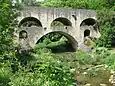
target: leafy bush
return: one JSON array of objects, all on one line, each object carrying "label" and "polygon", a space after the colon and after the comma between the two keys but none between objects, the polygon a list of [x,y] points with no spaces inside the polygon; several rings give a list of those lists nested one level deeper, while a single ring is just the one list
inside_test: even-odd
[{"label": "leafy bush", "polygon": [[55,7],[66,7],[67,9],[67,7],[71,8],[75,8],[86,9],[95,9],[96,10],[97,9],[108,8],[108,4],[109,5],[107,0],[94,0],[96,1],[90,0],[81,0],[83,1],[79,0],[75,0],[77,1],[71,0],[66,0],[68,1],[62,0],[54,0],[56,1],[52,0],[48,0],[44,1],[42,4],[41,2],[41,6]]},{"label": "leafy bush", "polygon": [[88,53],[81,51],[77,51],[76,56],[76,60],[78,60],[81,65],[88,65],[92,66],[103,65],[107,65],[110,69],[111,70],[115,70],[115,64],[114,66],[115,62],[115,58],[113,57],[115,57],[115,53],[111,53],[111,51],[106,48],[102,47],[103,48],[96,48],[91,52],[93,53]]},{"label": "leafy bush", "polygon": [[12,8],[12,6],[11,2],[12,4],[11,0],[1,0],[0,3],[0,37],[1,35],[0,40],[0,47],[1,45],[0,50],[0,55],[8,54],[9,53],[13,51],[14,51],[13,42],[13,34],[14,28],[17,24],[17,19],[16,21],[17,14],[16,10]]},{"label": "leafy bush", "polygon": [[20,70],[15,73],[17,74],[15,74],[10,78],[11,82],[9,82],[9,85],[14,86],[27,86],[25,85],[34,86],[73,86],[73,76],[74,72],[72,72],[70,66],[66,63],[62,62],[54,57],[53,56],[49,50],[48,50],[41,49],[37,50],[36,54],[32,53],[34,60],[27,63],[26,67],[24,67]]},{"label": "leafy bush", "polygon": [[106,9],[102,9],[104,10],[98,11],[97,15],[98,13],[97,18],[98,16],[98,21],[100,29],[101,36],[97,41],[97,45],[100,46],[107,47],[111,47],[112,45],[112,39],[114,39],[115,38],[114,33],[115,33],[114,30],[115,29],[114,24],[115,26],[114,21],[114,15],[111,10]]},{"label": "leafy bush", "polygon": [[11,62],[10,64],[7,60],[5,63],[0,63],[0,86],[7,86],[9,81],[11,80],[9,79],[12,75]]}]

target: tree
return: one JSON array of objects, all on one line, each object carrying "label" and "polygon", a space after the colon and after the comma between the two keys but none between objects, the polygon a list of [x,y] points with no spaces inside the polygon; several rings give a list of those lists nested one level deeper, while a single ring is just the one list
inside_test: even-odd
[{"label": "tree", "polygon": [[17,5],[18,7],[21,6],[39,6],[40,4],[39,5],[40,2],[36,0],[15,0],[16,7]]},{"label": "tree", "polygon": [[17,14],[15,9],[14,11],[14,8],[12,6],[12,2],[9,0],[0,0],[0,47],[1,45],[0,50],[0,55],[4,55],[5,53],[5,55],[13,51],[11,50],[14,50],[13,47],[13,40],[12,37],[13,39],[13,34],[14,28],[16,25],[16,20]]},{"label": "tree", "polygon": [[99,46],[110,47],[112,46],[112,40],[115,39],[114,32],[115,34],[115,27],[113,26],[115,26],[114,22],[114,18],[115,14],[114,15],[112,11],[107,9],[102,9],[104,10],[99,11],[97,16],[98,18],[99,25],[101,36],[97,41],[97,45]]},{"label": "tree", "polygon": [[106,0],[54,0],[56,1],[52,0],[46,0],[40,5],[44,6],[55,7],[65,7],[74,8],[87,9],[94,9],[94,10],[98,9],[107,8],[108,6],[108,1]]}]

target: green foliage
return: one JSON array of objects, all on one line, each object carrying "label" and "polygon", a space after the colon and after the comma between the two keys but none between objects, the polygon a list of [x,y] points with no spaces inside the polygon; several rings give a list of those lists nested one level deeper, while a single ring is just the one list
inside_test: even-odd
[{"label": "green foliage", "polygon": [[58,33],[54,32],[55,33],[51,33],[47,34],[41,38],[38,42],[38,43],[42,43],[49,44],[49,43],[59,41],[60,39],[63,35],[62,35]]},{"label": "green foliage", "polygon": [[12,9],[11,1],[7,0],[1,0],[0,3],[0,47],[1,45],[0,50],[0,55],[7,54],[13,50],[13,38],[12,40],[13,36],[14,26],[16,26],[16,19],[17,15],[16,11]]},{"label": "green foliage", "polygon": [[[83,72],[87,71],[87,76],[92,77],[94,77],[98,75],[103,74],[98,67],[100,67],[100,65],[105,66],[111,70],[115,70],[115,54],[110,52],[108,49],[104,48],[101,49],[97,48],[91,53],[86,53],[82,51],[78,51],[73,55],[69,55],[66,53],[57,55],[50,52],[52,51],[46,48],[41,49],[35,48],[33,53],[27,57],[32,59],[31,60],[27,60],[27,58],[23,58],[25,61],[25,63],[19,61],[21,60],[15,58],[18,56],[15,56],[15,52],[16,52],[13,45],[13,35],[14,27],[16,27],[17,21],[16,22],[17,13],[12,6],[12,1],[8,0],[0,0],[0,50],[0,86],[73,86],[74,81],[73,80],[74,76],[75,68],[79,70],[80,68]],[[92,9],[96,9],[110,8],[113,10],[115,10],[114,4],[114,0],[75,0],[48,0],[42,3],[43,6],[64,7],[79,8]],[[114,33],[114,15],[109,11],[104,9],[104,10],[99,12],[98,14],[98,18],[100,29],[101,34],[102,34],[100,38],[97,42],[98,45],[107,47],[111,46],[111,41],[114,36],[113,31]],[[58,34],[51,34],[41,40],[44,44],[41,44],[41,47],[48,46],[53,46],[61,44],[66,44],[67,40],[67,39],[63,38],[63,36]],[[21,5],[26,4],[23,6],[27,5],[32,6],[32,5],[36,5],[36,1],[30,0],[29,2],[26,0],[22,0],[22,1]],[[17,0],[16,6],[17,8],[20,4],[19,0]],[[58,48],[62,49],[62,45]],[[26,57],[28,56],[24,56],[22,57]]]},{"label": "green foliage", "polygon": [[78,51],[76,54],[76,59],[79,63],[77,69],[78,67],[78,71],[77,71],[78,73],[76,74],[78,83],[80,82],[83,83],[91,83],[91,85],[95,84],[95,86],[97,86],[101,83],[105,83],[106,82],[108,86],[110,85],[111,86],[108,80],[109,80],[110,76],[110,72],[111,70],[115,71],[115,64],[114,66],[115,62],[115,54],[114,54],[115,52],[111,51],[106,48],[102,47],[98,48],[96,48],[90,53],[86,53],[82,51]]},{"label": "green foliage", "polygon": [[115,54],[110,52],[107,48],[101,47],[103,48],[96,48],[91,52],[93,53],[86,53],[82,51],[78,51],[76,54],[76,60],[80,61],[79,62],[79,64],[84,65],[96,66],[99,65],[107,65],[111,70],[115,70],[115,64],[114,66],[115,62],[114,64],[115,60],[114,56],[115,58]]},{"label": "green foliage", "polygon": [[109,68],[110,69],[115,70],[115,54],[112,54],[105,59],[104,60],[105,64],[107,64]]},{"label": "green foliage", "polygon": [[107,8],[109,5],[107,0],[75,0],[77,1],[73,0],[54,0],[56,1],[52,0],[46,0],[40,5],[42,6],[55,7],[63,7],[76,8],[89,9],[96,9],[94,10],[98,9]]},{"label": "green foliage", "polygon": [[11,78],[12,72],[11,66],[9,62],[5,62],[7,63],[0,63],[0,86],[6,86],[10,80],[9,81],[10,76]]},{"label": "green foliage", "polygon": [[68,86],[73,86],[73,72],[71,72],[70,66],[68,64],[64,63],[52,56],[52,54],[49,50],[43,49],[38,49],[40,50],[36,50],[36,52],[32,54],[35,59],[35,60],[28,62],[27,66],[26,66],[21,70],[17,71],[10,79],[12,81],[8,83],[12,86],[27,86],[25,85],[34,86],[63,86],[61,85]]},{"label": "green foliage", "polygon": [[[33,58],[32,60],[27,62],[27,64],[23,66],[19,65],[17,65],[18,69],[17,71],[13,73],[10,65],[8,61],[7,64],[7,65],[2,64],[2,68],[0,72],[1,73],[0,79],[4,80],[5,81],[1,83],[4,84],[8,84],[11,86],[27,86],[25,85],[34,86],[41,86],[39,85],[45,86],[47,85],[52,86],[56,85],[57,86],[63,86],[61,85],[68,86],[73,86],[74,80],[74,71],[72,71],[72,68],[78,68],[76,69],[82,73],[82,71],[85,75],[85,71],[87,72],[86,77],[95,77],[99,76],[99,74],[103,73],[102,69],[99,68],[107,66],[110,70],[115,70],[115,65],[113,65],[115,61],[114,56],[115,58],[115,54],[110,52],[107,48],[98,48],[94,49],[92,53],[86,53],[82,51],[77,51],[73,58],[72,55],[67,55],[67,53],[64,55],[63,56],[59,54],[60,55],[56,55],[52,53],[51,52],[49,49],[44,48],[42,49],[36,49],[32,55],[31,57]],[[4,79],[2,78],[1,77],[4,77]],[[73,62],[76,61],[78,62]],[[78,70],[79,69],[80,67],[80,70]]]},{"label": "green foliage", "polygon": [[15,4],[14,2],[15,7],[21,8],[20,7],[20,5],[22,9],[24,6],[40,6],[40,2],[36,0],[28,0],[30,1],[26,0],[15,0]]},{"label": "green foliage", "polygon": [[114,28],[115,30],[114,24],[115,26],[114,21],[114,14],[109,10],[105,9],[101,11],[99,11],[97,17],[98,15],[98,21],[100,29],[101,36],[98,40],[97,42],[98,46],[111,47],[112,43],[112,39],[114,39],[115,38],[114,35]]},{"label": "green foliage", "polygon": [[14,45],[13,40],[13,35],[14,27],[16,27],[17,23],[16,17],[17,19],[17,14],[16,10],[12,7],[12,1],[10,0],[0,0],[0,85],[3,86],[7,86],[9,81],[9,78],[12,74],[12,69],[11,64],[13,64],[13,59],[15,59],[15,49],[13,43]]}]

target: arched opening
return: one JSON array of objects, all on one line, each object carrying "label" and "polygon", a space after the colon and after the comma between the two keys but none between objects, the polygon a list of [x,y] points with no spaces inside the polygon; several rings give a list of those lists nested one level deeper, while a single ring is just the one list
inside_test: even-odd
[{"label": "arched opening", "polygon": [[56,26],[72,26],[72,23],[70,22],[71,21],[66,18],[60,17],[52,21],[51,26],[51,27]]},{"label": "arched opening", "polygon": [[79,25],[82,26],[92,26],[96,24],[97,24],[95,19],[89,18],[84,20],[83,20],[81,24]]},{"label": "arched opening", "polygon": [[90,36],[90,30],[86,29],[84,32],[84,37],[89,36]]},{"label": "arched opening", "polygon": [[28,36],[27,32],[24,30],[23,30],[19,32],[19,38],[22,39],[26,39]]},{"label": "arched opening", "polygon": [[86,18],[88,19],[83,20],[80,25],[80,27],[82,30],[85,29],[95,30],[97,32],[98,31],[98,27],[97,22],[95,19],[91,18]]},{"label": "arched opening", "polygon": [[[68,31],[71,27],[72,29],[72,24],[70,20],[66,18],[62,17],[58,17],[60,18],[56,18],[56,19],[52,21],[51,25],[51,29],[58,31],[58,30],[61,31],[59,30],[64,31],[62,30]],[[53,33],[51,33],[55,35],[53,36],[57,37],[54,39],[58,39],[63,37],[63,35],[58,33]]]},{"label": "arched opening", "polygon": [[73,37],[66,33],[65,32],[55,31],[56,32],[52,32],[48,33],[45,35],[39,38],[36,44],[36,47],[39,48],[46,48],[50,49],[53,53],[57,53],[68,52],[74,52],[76,47],[77,50],[77,42]]},{"label": "arched opening", "polygon": [[37,19],[33,17],[27,17],[22,20],[21,21],[19,24],[19,27],[32,27],[33,26],[42,27],[42,26],[41,22]]},{"label": "arched opening", "polygon": [[90,36],[90,38],[95,39],[93,38],[98,38],[100,34],[98,28],[99,30],[98,25],[98,24],[96,20],[92,18],[89,18],[85,19],[81,22],[80,27],[81,34],[82,38],[82,41],[84,41],[84,39],[86,36]]}]

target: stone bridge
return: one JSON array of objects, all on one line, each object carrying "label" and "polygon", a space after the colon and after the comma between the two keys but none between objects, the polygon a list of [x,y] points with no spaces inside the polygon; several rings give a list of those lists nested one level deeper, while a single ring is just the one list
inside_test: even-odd
[{"label": "stone bridge", "polygon": [[75,9],[67,8],[51,8],[33,7],[25,7],[24,9],[20,11],[20,16],[18,17],[19,25],[19,29],[15,31],[18,33],[16,34],[18,39],[17,39],[21,47],[26,49],[30,48],[34,48],[35,45],[40,38],[49,33],[50,33],[54,32],[59,33],[63,35],[71,42],[74,49],[77,49],[80,43],[84,41],[84,37],[87,36],[93,37],[95,38],[99,38],[100,36],[99,30],[98,28],[98,24],[96,20],[96,12],[92,10]]}]

